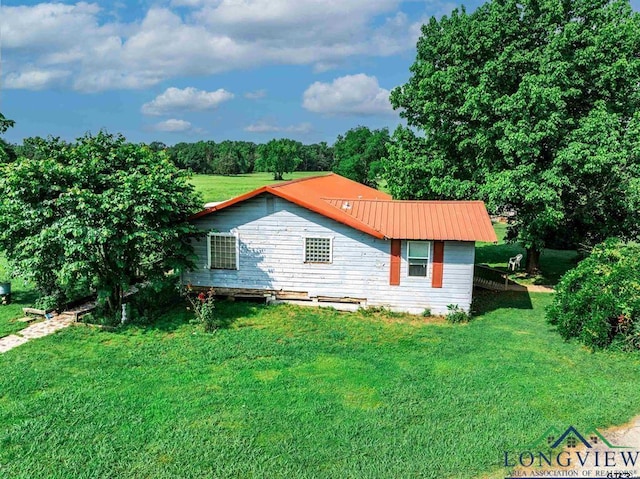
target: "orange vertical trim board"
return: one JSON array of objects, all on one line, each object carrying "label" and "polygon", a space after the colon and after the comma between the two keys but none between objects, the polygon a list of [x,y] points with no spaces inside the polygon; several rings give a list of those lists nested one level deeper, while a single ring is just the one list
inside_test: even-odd
[{"label": "orange vertical trim board", "polygon": [[390,256],[390,285],[400,285],[400,277],[401,255],[401,240],[397,239],[392,239],[390,249],[391,247]]},{"label": "orange vertical trim board", "polygon": [[443,271],[444,249],[444,241],[434,241],[433,261],[432,282],[432,288],[442,288],[443,284]]}]

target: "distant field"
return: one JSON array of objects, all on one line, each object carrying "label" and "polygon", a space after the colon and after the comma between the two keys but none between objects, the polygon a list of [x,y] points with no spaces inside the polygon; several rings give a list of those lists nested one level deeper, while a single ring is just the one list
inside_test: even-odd
[{"label": "distant field", "polygon": [[[205,202],[222,201],[242,194],[265,185],[278,183],[281,181],[274,181],[272,173],[253,173],[251,174],[230,176],[208,175],[193,175],[191,182],[199,193],[201,193]],[[295,172],[284,175],[284,181],[288,180],[327,174],[330,172]]]}]

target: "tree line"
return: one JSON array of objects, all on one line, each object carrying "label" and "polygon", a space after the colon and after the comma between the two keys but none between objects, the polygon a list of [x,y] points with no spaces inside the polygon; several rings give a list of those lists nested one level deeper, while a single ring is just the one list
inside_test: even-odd
[{"label": "tree line", "polygon": [[[281,180],[284,173],[296,171],[334,171],[344,176],[371,186],[375,186],[382,172],[382,160],[386,153],[386,144],[390,137],[388,129],[371,129],[365,126],[359,126],[348,130],[344,135],[339,135],[332,146],[325,142],[306,144],[287,138],[273,139],[263,145],[248,141],[201,141],[190,143],[182,142],[169,146],[162,142],[155,141],[145,145],[153,152],[164,151],[177,167],[198,174],[231,175],[245,174],[255,172],[272,172],[275,180]],[[49,138],[33,137],[24,139],[22,145],[11,145],[0,138],[0,153],[2,162],[12,161],[19,157],[34,159],[42,149],[42,145],[48,142],[54,142],[59,145],[71,145],[57,138]],[[14,122],[1,117],[0,133],[13,126]]]}]

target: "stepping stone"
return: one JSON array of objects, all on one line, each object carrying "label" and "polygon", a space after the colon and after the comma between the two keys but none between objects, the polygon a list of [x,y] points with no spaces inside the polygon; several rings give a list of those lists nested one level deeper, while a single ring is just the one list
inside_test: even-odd
[{"label": "stepping stone", "polygon": [[6,352],[18,346],[28,342],[28,338],[23,337],[15,335],[9,335],[0,339],[0,353]]},{"label": "stepping stone", "polygon": [[18,323],[19,322],[27,323],[32,322],[36,320],[37,319],[33,317],[29,317],[27,316],[17,319]]}]

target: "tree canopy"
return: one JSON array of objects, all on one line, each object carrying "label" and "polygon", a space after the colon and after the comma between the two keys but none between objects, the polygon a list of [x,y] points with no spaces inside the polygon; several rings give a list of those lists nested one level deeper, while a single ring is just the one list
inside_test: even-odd
[{"label": "tree canopy", "polygon": [[334,152],[335,162],[332,170],[341,175],[369,186],[375,187],[381,171],[380,161],[386,156],[386,145],[389,139],[389,132],[387,128],[372,130],[364,126],[358,126],[339,136],[334,145]]},{"label": "tree canopy", "polygon": [[21,157],[15,162],[2,165],[0,181],[0,248],[23,275],[34,281],[42,293],[59,305],[96,291],[111,315],[119,313],[123,292],[141,279],[150,280],[162,277],[170,269],[188,266],[192,253],[189,240],[196,230],[186,221],[190,214],[198,210],[201,203],[185,172],[177,168],[163,151],[155,152],[146,146],[127,143],[124,137],[101,132],[95,136],[87,135],[70,144],[54,139],[31,141],[30,146],[34,154],[32,159]]},{"label": "tree canopy", "polygon": [[265,144],[260,146],[258,150],[258,159],[256,160],[255,167],[257,171],[265,171],[273,173],[274,180],[283,180],[283,174],[295,171],[297,167],[301,162],[300,154],[302,148],[302,144],[296,141],[289,139],[274,139]]},{"label": "tree canopy", "polygon": [[548,0],[492,0],[470,14],[461,9],[440,20],[433,19],[423,27],[409,81],[391,92],[392,106],[400,109],[409,126],[396,129],[385,167],[385,177],[393,195],[400,198],[484,199],[492,210],[513,210],[516,218],[509,226],[508,238],[521,242],[528,252],[527,270],[535,271],[542,247],[563,240],[574,245],[582,240],[594,244],[611,235],[637,237],[639,229],[638,212],[640,166],[640,55],[640,15],[633,12],[627,0],[570,0],[563,2]]},{"label": "tree canopy", "polygon": [[[0,163],[10,162],[15,160],[16,158],[15,152],[12,146],[7,141],[0,137]],[[6,132],[7,130],[15,125],[14,121],[6,118],[1,112],[0,114],[0,135]]]}]

